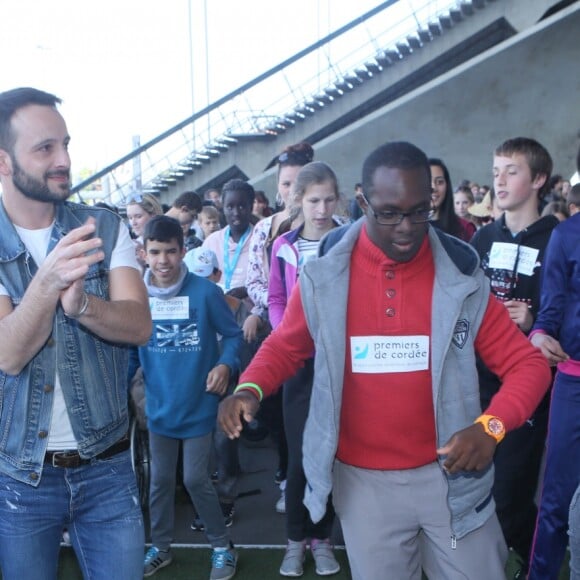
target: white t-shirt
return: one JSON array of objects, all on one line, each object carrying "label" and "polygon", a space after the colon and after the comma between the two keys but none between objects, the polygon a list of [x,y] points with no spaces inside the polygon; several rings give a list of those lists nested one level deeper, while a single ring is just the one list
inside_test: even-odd
[{"label": "white t-shirt", "polygon": [[[77,445],[67,411],[59,377],[57,372],[54,388],[54,401],[47,450],[67,450],[76,449]],[[16,231],[37,265],[41,265],[46,257],[53,225],[47,228],[32,230],[26,229],[15,225]],[[120,222],[118,238],[111,257],[110,270],[120,267],[132,267],[140,271],[136,260],[134,247],[126,226]],[[0,284],[0,295],[8,295],[6,288]]]}]

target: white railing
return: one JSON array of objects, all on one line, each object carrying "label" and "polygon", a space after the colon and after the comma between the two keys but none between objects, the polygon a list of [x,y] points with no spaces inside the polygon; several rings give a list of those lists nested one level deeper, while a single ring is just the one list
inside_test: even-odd
[{"label": "white railing", "polygon": [[175,182],[181,173],[191,173],[221,154],[240,139],[274,135],[315,112],[318,108],[329,105],[344,92],[353,90],[367,78],[380,72],[394,60],[403,58],[443,32],[447,23],[451,26],[484,5],[485,1],[415,0],[392,0],[381,3],[374,9],[233,92],[147,143],[75,186],[74,191],[84,200],[98,199],[122,206],[130,196],[139,191],[159,191]]}]

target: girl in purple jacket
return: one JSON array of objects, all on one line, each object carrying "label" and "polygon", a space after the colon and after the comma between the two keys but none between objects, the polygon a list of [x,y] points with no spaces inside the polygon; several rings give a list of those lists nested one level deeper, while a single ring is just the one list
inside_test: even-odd
[{"label": "girl in purple jacket", "polygon": [[[286,486],[286,518],[288,541],[286,552],[280,568],[281,576],[302,576],[307,543],[309,543],[315,562],[317,575],[329,575],[339,571],[340,567],[334,556],[329,538],[334,520],[334,511],[330,502],[325,515],[319,523],[313,524],[303,503],[306,481],[302,465],[302,443],[304,427],[308,413],[313,377],[313,360],[311,357],[299,372],[283,386],[284,423],[288,447],[288,464]],[[316,258],[319,244],[322,237],[339,223],[334,217],[339,197],[336,175],[328,165],[322,162],[311,162],[303,167],[298,174],[289,201],[291,222],[302,213],[304,224],[277,238],[273,246],[268,295],[269,316],[272,327],[276,328],[282,319],[288,298],[298,279],[301,269],[305,262]]]}]

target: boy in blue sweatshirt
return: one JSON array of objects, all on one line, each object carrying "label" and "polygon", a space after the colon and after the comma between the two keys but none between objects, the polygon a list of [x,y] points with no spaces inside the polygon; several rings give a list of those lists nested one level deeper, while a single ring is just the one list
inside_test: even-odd
[{"label": "boy in blue sweatshirt", "polygon": [[[226,580],[233,577],[236,570],[237,556],[226,529],[218,498],[209,476],[210,455],[219,399],[226,390],[230,376],[238,367],[238,353],[241,343],[241,332],[219,288],[209,281],[189,273],[183,261],[184,251],[183,233],[178,221],[167,216],[155,216],[146,226],[143,238],[148,268],[144,278],[148,291],[153,324],[153,333],[147,345],[139,348],[139,358],[144,374],[151,463],[151,478],[149,504],[152,544],[145,557],[144,576],[149,577],[172,561],[170,546],[173,534],[176,469],[180,443],[183,447],[183,483],[205,524],[207,538],[213,549],[210,580]],[[217,339],[218,332],[222,337],[221,355]]]}]

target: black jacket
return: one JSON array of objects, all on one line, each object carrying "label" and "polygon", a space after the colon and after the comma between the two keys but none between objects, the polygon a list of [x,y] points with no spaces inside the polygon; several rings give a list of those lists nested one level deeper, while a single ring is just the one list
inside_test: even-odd
[{"label": "black jacket", "polygon": [[[504,213],[501,218],[477,231],[472,239],[471,243],[480,256],[481,266],[490,281],[492,293],[501,301],[520,300],[527,303],[534,321],[539,310],[541,281],[540,276],[545,250],[553,229],[560,223],[555,216],[550,215],[541,218],[514,236],[506,226]],[[499,380],[482,363],[478,362],[482,408],[486,408],[489,402],[500,386]],[[514,260],[507,264],[497,258],[501,248],[507,253],[512,249]],[[510,245],[508,246],[497,246],[498,242]]]}]

